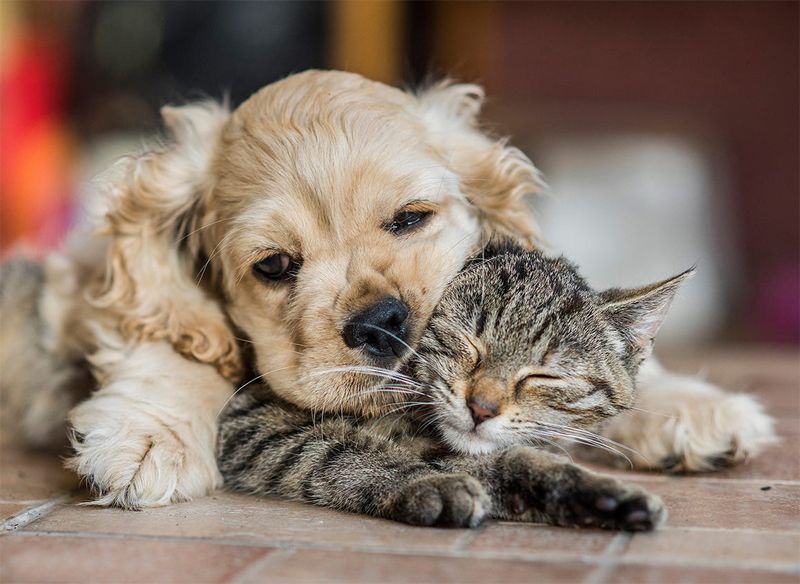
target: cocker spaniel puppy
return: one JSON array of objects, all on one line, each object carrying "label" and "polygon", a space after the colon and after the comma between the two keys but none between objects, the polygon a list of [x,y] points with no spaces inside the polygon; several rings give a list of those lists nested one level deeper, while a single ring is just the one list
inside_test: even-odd
[{"label": "cocker spaniel puppy", "polygon": [[[318,411],[370,413],[392,394],[370,391],[369,377],[338,370],[349,365],[395,367],[406,343],[413,346],[447,283],[488,236],[501,233],[533,246],[538,232],[524,197],[540,189],[537,170],[520,151],[481,132],[476,121],[484,94],[478,86],[443,83],[414,95],[348,73],[310,70],[265,87],[231,113],[225,106],[209,102],[162,110],[172,142],[127,162],[123,172],[112,182],[100,234],[48,260],[39,288],[32,284],[37,299],[21,311],[23,283],[40,281],[36,266],[4,268],[0,305],[21,321],[2,326],[0,361],[5,370],[3,391],[18,408],[27,436],[41,441],[58,432],[67,387],[86,386],[88,369],[97,389],[69,414],[75,453],[70,465],[98,491],[98,503],[134,508],[164,504],[202,495],[221,484],[213,456],[217,416],[237,385],[261,378],[287,400]],[[757,451],[772,438],[771,421],[750,398],[727,395],[705,384],[652,371],[642,389],[647,410],[679,415],[681,423],[667,424],[664,417],[628,418],[614,433],[656,461],[671,456],[690,471],[702,469],[711,455],[725,454],[735,461]],[[692,408],[676,408],[674,394],[692,402]],[[28,348],[35,337],[43,349],[37,353]]]}]

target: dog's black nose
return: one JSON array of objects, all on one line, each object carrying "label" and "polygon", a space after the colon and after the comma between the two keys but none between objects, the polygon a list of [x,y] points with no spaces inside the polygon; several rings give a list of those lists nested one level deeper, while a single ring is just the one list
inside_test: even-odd
[{"label": "dog's black nose", "polygon": [[342,335],[344,340],[348,347],[354,348],[363,346],[371,355],[382,358],[402,356],[408,347],[406,343],[407,333],[407,322],[409,310],[406,304],[393,297],[386,297],[351,317],[344,327]]}]

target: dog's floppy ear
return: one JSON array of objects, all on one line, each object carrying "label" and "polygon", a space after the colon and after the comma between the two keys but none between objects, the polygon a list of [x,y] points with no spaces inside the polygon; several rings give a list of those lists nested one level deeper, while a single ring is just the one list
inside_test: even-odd
[{"label": "dog's floppy ear", "polygon": [[130,160],[122,176],[112,183],[105,221],[110,243],[105,285],[93,295],[93,303],[120,315],[123,335],[130,340],[167,340],[184,356],[216,366],[221,373],[231,379],[238,377],[241,367],[237,345],[222,310],[198,285],[194,274],[199,246],[193,234],[204,213],[204,199],[212,188],[209,170],[222,128],[229,115],[227,107],[211,101],[184,106],[163,108],[162,115],[173,141],[161,149],[149,152]]},{"label": "dog's floppy ear", "polygon": [[527,196],[542,191],[544,184],[537,169],[521,151],[509,145],[505,139],[492,139],[478,129],[478,117],[484,98],[483,88],[473,84],[455,84],[449,81],[443,81],[419,93],[417,98],[430,132],[430,140],[450,169],[460,177],[463,191],[480,212],[485,239],[498,235],[512,238],[530,247],[537,241],[538,231],[532,213],[525,200]]}]

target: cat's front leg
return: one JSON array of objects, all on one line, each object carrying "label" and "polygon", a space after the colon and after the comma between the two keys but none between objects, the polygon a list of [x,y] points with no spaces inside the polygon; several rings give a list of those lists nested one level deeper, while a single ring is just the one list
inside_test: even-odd
[{"label": "cat's front leg", "polygon": [[637,468],[660,470],[670,472],[694,472],[711,471],[742,462],[760,453],[763,449],[777,441],[773,420],[753,396],[727,392],[703,380],[665,371],[652,357],[643,364],[638,378],[639,394],[635,408],[612,419],[602,429],[603,435],[629,447],[626,453]]},{"label": "cat's front leg", "polygon": [[445,464],[453,470],[462,470],[480,478],[492,498],[492,517],[497,519],[540,522],[567,527],[586,527],[630,531],[648,531],[659,527],[666,519],[666,509],[660,499],[635,485],[597,474],[571,463],[563,457],[529,447],[516,447],[480,457],[460,457]]},{"label": "cat's front leg", "polygon": [[491,508],[491,500],[484,487],[477,479],[464,472],[450,472],[433,466],[421,455],[414,439],[393,441],[373,435],[366,426],[346,416],[318,419],[288,404],[245,393],[236,397],[222,418],[218,451],[219,464],[227,487],[253,494],[275,495],[340,510],[386,518],[414,525],[448,527],[476,527],[487,517]]}]

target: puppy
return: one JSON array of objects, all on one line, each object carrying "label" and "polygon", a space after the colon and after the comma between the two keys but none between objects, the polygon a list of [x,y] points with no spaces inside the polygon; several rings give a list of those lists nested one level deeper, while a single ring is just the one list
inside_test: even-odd
[{"label": "puppy", "polygon": [[[262,378],[282,397],[300,406],[320,411],[374,414],[392,394],[373,392],[369,376],[341,370],[351,366],[396,368],[417,340],[444,287],[481,243],[494,234],[512,238],[527,246],[535,245],[538,230],[524,198],[542,189],[538,172],[520,151],[481,132],[476,121],[484,94],[478,86],[443,83],[414,95],[344,72],[307,71],[265,87],[231,113],[225,106],[210,102],[163,110],[164,123],[174,138],[168,145],[128,161],[110,187],[100,234],[48,262],[37,313],[61,368],[90,367],[98,390],[69,414],[75,455],[69,464],[97,490],[99,503],[134,508],[166,504],[204,494],[221,483],[213,457],[217,416],[236,387]],[[712,451],[754,453],[772,438],[770,421],[754,403],[732,411]],[[22,373],[4,381],[4,392],[38,394]],[[22,348],[12,342],[0,352],[24,360]],[[719,391],[713,390],[708,415],[715,415]],[[670,398],[648,405],[652,410],[669,408]],[[102,262],[85,252],[103,247]]]}]

